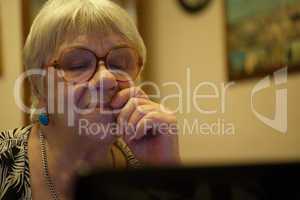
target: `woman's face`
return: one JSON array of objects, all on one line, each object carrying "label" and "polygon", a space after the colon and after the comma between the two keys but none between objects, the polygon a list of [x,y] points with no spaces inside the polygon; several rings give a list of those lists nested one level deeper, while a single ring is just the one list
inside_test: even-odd
[{"label": "woman's face", "polygon": [[[50,122],[61,127],[76,128],[73,130],[78,130],[78,134],[83,135],[83,134],[104,137],[109,133],[102,133],[115,122],[117,113],[112,110],[110,103],[115,94],[122,89],[132,86],[134,80],[124,81],[120,81],[116,76],[103,62],[98,60],[97,67],[90,79],[81,81],[72,77],[68,75],[74,73],[81,78],[87,73],[85,68],[77,74],[72,71],[68,74],[60,68],[48,67],[48,74],[54,73],[54,77],[52,82],[48,75],[47,88],[48,110],[50,117]],[[63,43],[58,50],[50,60],[50,64],[58,60],[66,63],[65,68],[70,65],[83,64],[78,62],[93,62],[88,59],[80,59],[82,58],[89,58],[93,54],[75,53],[71,55],[63,53],[71,49],[84,48],[94,53],[97,57],[101,58],[106,55],[109,51],[117,46],[131,46],[127,41],[117,34],[112,33],[104,35],[95,34],[87,35],[80,35],[74,38],[74,40]],[[131,69],[132,73],[136,73],[138,69]],[[132,76],[132,79],[137,78]],[[62,60],[62,55],[64,55]]]}]

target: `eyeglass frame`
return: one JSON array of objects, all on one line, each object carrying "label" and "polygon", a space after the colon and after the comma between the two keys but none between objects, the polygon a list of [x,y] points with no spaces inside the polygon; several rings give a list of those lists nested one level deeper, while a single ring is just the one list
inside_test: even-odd
[{"label": "eyeglass frame", "polygon": [[[128,45],[116,45],[108,51],[107,51],[105,55],[101,57],[97,56],[97,54],[93,51],[85,47],[81,46],[74,46],[67,48],[61,52],[58,58],[50,63],[51,64],[47,64],[46,67],[51,67],[52,65],[55,69],[59,69],[64,71],[59,65],[58,61],[60,60],[62,55],[64,55],[65,51],[69,50],[70,49],[80,49],[88,51],[93,54],[96,59],[96,66],[94,71],[91,75],[90,78],[82,82],[86,82],[90,81],[97,71],[97,70],[99,67],[99,63],[101,60],[104,64],[107,70],[111,70],[108,68],[107,67],[107,56],[114,50],[124,48],[128,48],[134,50],[134,51],[138,57],[138,66],[139,68],[136,77],[134,77],[134,79],[137,77],[141,70],[143,65],[143,60],[136,49]],[[119,82],[127,82],[131,80],[124,81],[115,79]],[[67,78],[63,77],[65,81],[69,82],[73,82],[68,80],[65,79]]]}]

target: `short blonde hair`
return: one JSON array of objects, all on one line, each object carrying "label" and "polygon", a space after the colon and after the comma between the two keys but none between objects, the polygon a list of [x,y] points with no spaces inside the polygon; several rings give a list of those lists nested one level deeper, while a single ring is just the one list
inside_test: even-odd
[{"label": "short blonde hair", "polygon": [[[116,4],[108,0],[48,0],[38,14],[32,25],[24,47],[24,63],[27,69],[41,69],[45,63],[55,52],[63,42],[67,39],[66,36],[74,36],[83,34],[98,33],[108,33],[111,31],[119,33],[129,41],[137,50],[144,63],[146,59],[146,49],[143,41],[138,31],[134,22],[125,10],[120,7]],[[36,83],[31,78],[30,83],[42,93],[43,84],[42,82]],[[33,91],[33,86],[31,96],[32,102],[32,108],[35,109],[38,100]]]}]

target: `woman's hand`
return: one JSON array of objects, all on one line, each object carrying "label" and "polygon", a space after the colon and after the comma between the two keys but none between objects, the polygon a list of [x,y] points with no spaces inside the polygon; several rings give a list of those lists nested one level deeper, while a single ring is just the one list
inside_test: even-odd
[{"label": "woman's hand", "polygon": [[136,87],[131,87],[120,91],[113,99],[110,105],[115,109],[120,109],[117,119],[117,121],[124,139],[133,152],[137,159],[146,165],[178,165],[180,162],[178,145],[177,126],[176,116],[168,111],[160,104],[158,104],[150,100],[143,90]]}]

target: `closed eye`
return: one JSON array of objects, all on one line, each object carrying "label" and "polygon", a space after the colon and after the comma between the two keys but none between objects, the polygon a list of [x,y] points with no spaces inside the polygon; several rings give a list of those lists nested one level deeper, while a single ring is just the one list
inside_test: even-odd
[{"label": "closed eye", "polygon": [[68,70],[82,70],[87,69],[86,65],[76,65],[69,67]]},{"label": "closed eye", "polygon": [[109,65],[110,69],[125,69],[127,68],[122,65],[111,64]]}]

